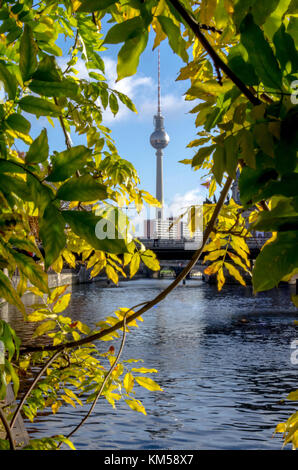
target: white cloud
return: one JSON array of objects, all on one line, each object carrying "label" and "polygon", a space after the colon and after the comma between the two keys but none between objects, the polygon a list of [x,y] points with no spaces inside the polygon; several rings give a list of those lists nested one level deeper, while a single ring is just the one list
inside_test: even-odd
[{"label": "white cloud", "polygon": [[186,211],[191,206],[197,206],[203,204],[203,197],[200,189],[196,188],[188,191],[184,194],[176,193],[173,198],[169,205],[165,206],[166,217],[172,216],[176,217],[180,215]]},{"label": "white cloud", "polygon": [[[118,91],[128,96],[134,103],[138,112],[138,119],[146,120],[154,115],[157,109],[157,84],[150,76],[142,76],[138,74],[123,79],[117,82],[117,65],[116,61],[109,57],[105,57],[105,77],[110,88]],[[180,96],[170,93],[161,96],[162,107],[162,111],[165,116],[175,115],[175,113],[187,113],[191,106]],[[121,122],[133,118],[134,114],[126,106],[119,102],[119,110],[116,116],[108,109],[104,111],[103,116],[104,123],[109,124]],[[90,80],[84,61],[79,58],[74,68],[78,71],[77,78]],[[64,70],[67,66],[67,58],[58,58],[58,65]]]}]

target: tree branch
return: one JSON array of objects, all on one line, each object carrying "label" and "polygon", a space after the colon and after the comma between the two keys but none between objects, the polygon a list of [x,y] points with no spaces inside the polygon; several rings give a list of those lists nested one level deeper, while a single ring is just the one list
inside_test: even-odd
[{"label": "tree branch", "polygon": [[[212,231],[215,225],[216,221],[227,195],[233,181],[232,177],[228,177],[218,200],[211,218],[207,226],[203,236],[202,246],[195,252],[192,258],[186,266],[172,283],[151,301],[146,302],[145,306],[144,306],[133,314],[128,317],[126,323],[128,324],[137,318],[157,304],[166,298],[169,293],[179,284],[190,271],[197,262],[201,255]],[[76,341],[73,341],[60,345],[53,346],[27,347],[21,352],[29,352],[46,350],[49,351],[54,351],[72,348],[86,344],[102,338],[123,327],[123,320],[118,322],[113,326],[107,329],[102,330],[99,332]]]},{"label": "tree branch", "polygon": [[222,70],[233,82],[241,91],[248,99],[253,105],[258,105],[262,103],[247,87],[235,74],[221,58],[213,48],[207,39],[201,31],[200,25],[178,0],[167,0],[176,10],[180,15],[184,21],[190,28],[198,39],[204,48],[213,60],[215,66]]},{"label": "tree branch", "polygon": [[2,421],[5,431],[6,431],[10,446],[10,450],[16,450],[12,433],[12,425],[11,428],[1,407],[0,408],[0,420]]}]

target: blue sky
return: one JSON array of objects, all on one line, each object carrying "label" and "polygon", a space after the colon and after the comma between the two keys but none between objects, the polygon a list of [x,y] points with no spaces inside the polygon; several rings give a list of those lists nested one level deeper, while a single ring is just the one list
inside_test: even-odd
[{"label": "blue sky", "polygon": [[[116,83],[116,73],[117,55],[121,46],[107,46],[107,50],[102,53],[106,66],[106,76],[110,87],[115,88],[129,96],[137,107],[138,114],[133,113],[120,103],[119,113],[114,117],[110,111],[104,113],[103,124],[110,128],[118,150],[121,157],[131,161],[137,170],[141,180],[140,187],[155,195],[155,181],[156,163],[155,150],[150,146],[149,138],[154,129],[153,122],[153,117],[157,110],[157,49],[152,51],[154,37],[151,32],[147,48],[141,56],[137,73]],[[186,148],[187,144],[196,137],[197,130],[194,124],[194,115],[188,114],[189,110],[195,106],[196,102],[185,102],[183,96],[189,85],[187,81],[175,81],[180,69],[184,64],[180,58],[174,54],[165,39],[160,45],[161,67],[161,95],[162,113],[165,119],[165,128],[170,137],[170,142],[164,153],[164,203],[168,206],[179,201],[180,206],[185,208],[184,199],[189,204],[197,203],[201,196],[205,198],[208,192],[201,184],[201,172],[194,172],[189,165],[183,165],[178,161],[193,156],[195,150]],[[43,127],[47,128],[51,150],[64,151],[65,143],[63,134],[57,120],[54,129],[43,116],[37,120],[28,114],[27,118],[32,122],[31,135],[34,139],[38,135]],[[81,76],[88,79],[88,74],[81,59],[76,66]],[[77,136],[73,133],[71,137],[75,145],[86,143],[84,137]],[[63,68],[67,61],[67,57],[57,57],[58,62]],[[69,44],[58,44],[66,51]],[[19,145],[21,151],[24,145]]]},{"label": "blue sky", "polygon": [[[200,184],[201,173],[192,171],[190,166],[177,163],[182,159],[191,157],[194,153],[194,149],[187,149],[186,145],[195,138],[197,130],[194,124],[194,116],[187,112],[194,107],[194,102],[185,102],[183,96],[189,84],[185,81],[175,81],[183,62],[178,56],[174,54],[165,39],[161,44],[160,48],[161,64],[161,99],[162,113],[165,119],[165,128],[170,137],[170,143],[164,151],[164,196],[165,202],[168,206],[178,197],[190,192],[204,196],[208,193]],[[138,111],[137,115],[121,108],[119,115],[115,119],[110,115],[106,116],[108,125],[112,130],[120,155],[133,163],[140,175],[142,188],[155,195],[155,168],[156,162],[155,151],[149,143],[150,136],[154,129],[153,122],[153,116],[157,110],[157,49],[152,52],[153,38],[151,34],[147,48],[141,56],[137,74],[132,77],[124,79],[115,85],[133,99]],[[111,86],[116,77],[116,63],[119,47],[109,48],[102,56],[107,59],[107,73]]]}]

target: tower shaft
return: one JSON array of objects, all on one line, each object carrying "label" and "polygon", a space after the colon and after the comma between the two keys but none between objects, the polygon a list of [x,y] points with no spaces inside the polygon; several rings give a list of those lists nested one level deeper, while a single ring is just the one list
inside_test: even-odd
[{"label": "tower shaft", "polygon": [[164,201],[163,200],[163,150],[168,144],[170,139],[164,128],[164,119],[161,113],[161,97],[160,74],[160,53],[158,49],[158,85],[157,96],[158,100],[157,105],[157,113],[154,117],[154,125],[155,129],[150,138],[150,142],[152,146],[156,149],[156,199],[161,203],[161,207],[156,209],[156,220],[162,220],[164,215],[163,206]]},{"label": "tower shaft", "polygon": [[161,207],[156,209],[156,219],[163,219],[163,166],[163,154],[162,150],[158,149],[156,152],[156,199],[161,203]]}]

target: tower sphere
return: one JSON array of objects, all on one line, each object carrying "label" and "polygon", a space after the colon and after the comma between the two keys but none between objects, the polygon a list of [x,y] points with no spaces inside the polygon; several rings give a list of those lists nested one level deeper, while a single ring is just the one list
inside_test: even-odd
[{"label": "tower sphere", "polygon": [[168,144],[170,140],[169,136],[168,135],[164,129],[157,129],[151,134],[150,138],[150,142],[152,146],[156,149],[161,149],[165,148]]},{"label": "tower sphere", "polygon": [[164,119],[162,115],[161,114],[157,114],[154,118],[155,131],[151,134],[150,138],[150,142],[152,146],[156,149],[161,149],[165,148],[168,144],[170,140],[170,139],[167,133],[164,128]]}]

